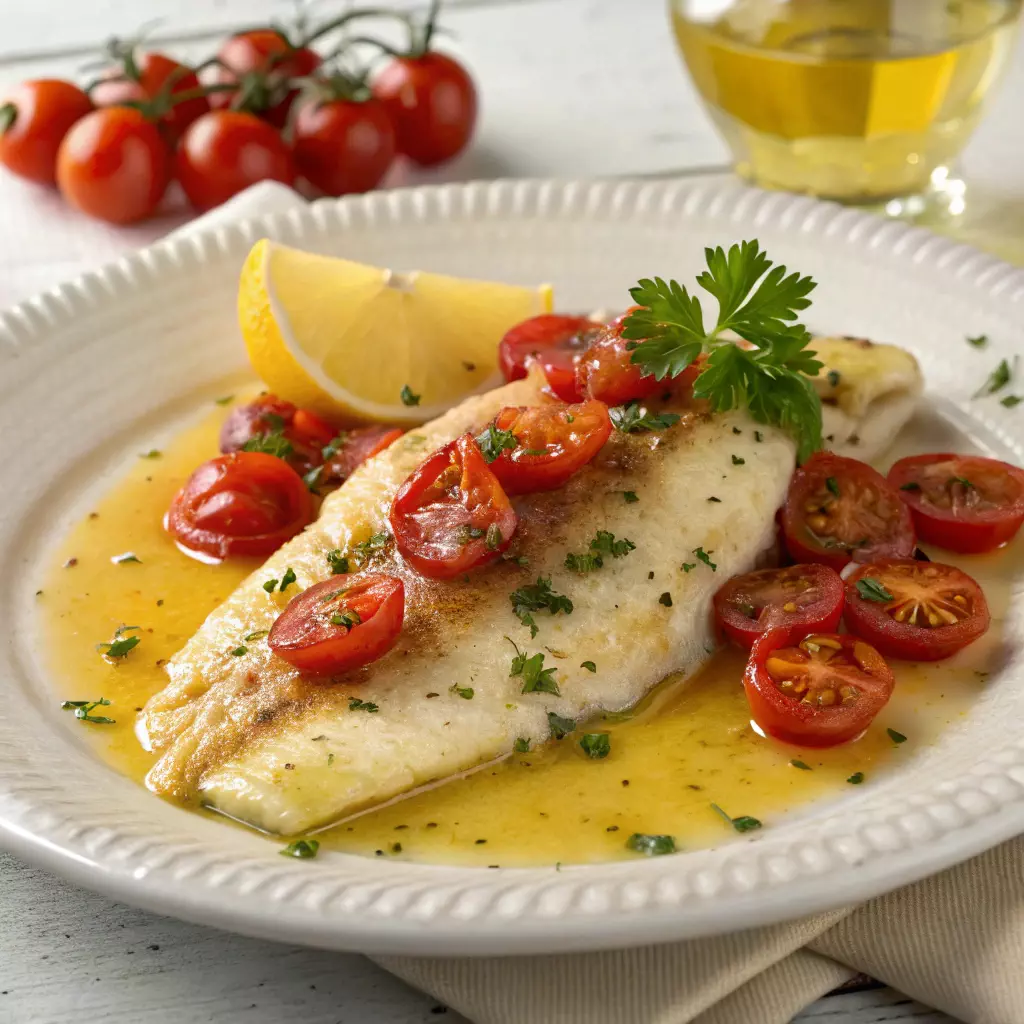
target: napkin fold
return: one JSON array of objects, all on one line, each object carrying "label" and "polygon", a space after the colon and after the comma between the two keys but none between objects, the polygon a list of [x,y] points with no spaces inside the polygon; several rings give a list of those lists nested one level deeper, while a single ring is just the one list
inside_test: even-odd
[{"label": "napkin fold", "polygon": [[[1024,838],[1017,838],[943,873],[857,906],[776,925],[707,939],[607,952],[503,958],[443,958],[372,957],[381,966],[479,1024],[785,1024],[810,1003],[858,973],[868,974],[920,1001],[971,1024],[1024,1024]],[[263,181],[167,237],[204,231],[241,218],[303,206],[305,200],[285,185]]]}]

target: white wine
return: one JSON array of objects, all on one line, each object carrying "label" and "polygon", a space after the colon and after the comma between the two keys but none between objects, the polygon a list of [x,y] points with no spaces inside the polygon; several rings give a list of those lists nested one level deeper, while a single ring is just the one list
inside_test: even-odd
[{"label": "white wine", "polygon": [[738,173],[762,186],[814,194],[850,202],[876,203],[925,192],[961,150],[977,124],[984,102],[1010,55],[1023,0],[733,0],[670,0],[675,35],[695,84],[734,153]]}]

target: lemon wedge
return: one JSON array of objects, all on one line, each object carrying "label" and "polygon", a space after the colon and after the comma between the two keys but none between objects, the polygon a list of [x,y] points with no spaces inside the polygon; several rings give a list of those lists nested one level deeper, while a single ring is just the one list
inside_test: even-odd
[{"label": "lemon wedge", "polygon": [[238,309],[240,327],[253,368],[275,394],[321,415],[351,421],[418,423],[439,415],[470,393],[496,384],[498,343],[505,332],[518,321],[551,310],[551,286],[531,288],[417,272],[403,274],[342,259],[304,252],[263,239],[252,247],[240,277]]}]

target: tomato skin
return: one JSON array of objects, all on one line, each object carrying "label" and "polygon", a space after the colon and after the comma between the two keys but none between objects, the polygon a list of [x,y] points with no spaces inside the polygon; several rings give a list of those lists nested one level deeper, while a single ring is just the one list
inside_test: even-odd
[{"label": "tomato skin", "polygon": [[300,107],[294,122],[293,150],[298,173],[323,193],[333,196],[370,191],[379,184],[393,162],[396,152],[395,132],[389,115],[384,105],[375,98],[359,102],[343,100],[305,103]]},{"label": "tomato skin", "polygon": [[223,423],[218,444],[222,453],[241,451],[247,442],[256,437],[280,431],[293,448],[286,461],[302,475],[323,463],[322,449],[332,441],[336,433],[332,426],[310,411],[296,408],[293,404],[267,393],[249,403],[235,407]]},{"label": "tomato skin", "polygon": [[92,111],[73,125],[61,142],[57,162],[57,182],[61,193],[70,204],[93,217],[117,224],[128,224],[144,219],[154,213],[171,178],[171,160],[169,151],[156,126],[148,121],[138,109],[123,107],[110,107]]},{"label": "tomato skin", "polygon": [[845,634],[810,634],[802,643],[821,638],[838,649],[844,661],[856,663],[836,677],[836,683],[852,683],[858,691],[854,701],[827,706],[806,702],[784,693],[771,677],[767,665],[771,657],[793,651],[785,642],[783,633],[769,629],[754,644],[744,674],[744,686],[753,718],[766,734],[784,742],[804,747],[820,748],[835,746],[849,741],[859,736],[889,700],[895,684],[894,676],[881,655],[862,640]]},{"label": "tomato skin", "polygon": [[[169,90],[172,96],[200,88],[200,83],[194,72],[186,66],[159,52],[145,51],[134,54],[133,59],[139,74],[138,80],[124,77],[124,68],[120,65],[113,66],[105,73],[105,77],[91,91],[93,102],[99,107],[122,105],[128,102],[146,101],[160,95],[169,80],[173,80]],[[170,142],[175,142],[190,124],[211,108],[207,97],[197,96],[176,104],[160,119]]]},{"label": "tomato skin", "polygon": [[[916,546],[916,536],[912,519],[898,492],[886,479],[865,463],[828,452],[817,452],[798,469],[791,480],[781,517],[786,546],[792,558],[799,562],[819,562],[839,571],[850,561],[868,561],[883,557],[910,557]],[[831,537],[827,530],[842,529],[844,536]],[[827,483],[833,480],[839,493],[834,495]],[[815,535],[835,542],[830,546],[816,539]],[[821,519],[821,525],[812,531],[816,519]]]},{"label": "tomato skin", "polygon": [[[731,579],[714,595],[713,604],[719,629],[734,643],[748,649],[769,627],[779,631],[781,644],[792,644],[810,633],[830,633],[836,630],[842,615],[844,603],[843,581],[835,571],[824,565],[809,563],[784,568],[756,570]],[[791,611],[784,610],[784,605],[791,602],[798,606]],[[757,612],[756,617],[751,617],[746,608]]]},{"label": "tomato skin", "polygon": [[38,79],[24,82],[15,87],[0,102],[0,107],[11,105],[14,109],[14,121],[0,136],[0,161],[10,172],[29,180],[48,185],[55,184],[58,152],[63,138],[75,123],[92,111],[93,105],[86,93],[72,83],[57,79]]},{"label": "tomato skin", "polygon": [[[400,487],[393,500],[389,518],[397,548],[408,563],[423,575],[437,579],[451,579],[496,559],[508,546],[516,529],[517,517],[505,492],[484,459],[472,435],[465,434],[434,452]],[[477,531],[477,537],[468,536],[469,529]]]},{"label": "tomato skin", "polygon": [[635,400],[642,400],[664,392],[672,386],[669,380],[658,381],[652,374],[644,374],[640,366],[631,362],[632,353],[627,348],[627,341],[620,335],[625,314],[605,329],[581,357],[576,368],[576,389],[579,393],[603,401],[609,405],[618,405]]},{"label": "tomato skin", "polygon": [[549,388],[561,400],[570,403],[583,401],[583,397],[576,388],[576,365],[581,355],[603,328],[587,317],[556,314],[541,314],[521,322],[510,329],[499,344],[498,355],[499,366],[507,382],[527,377],[529,362],[535,358],[544,371]]},{"label": "tomato skin", "polygon": [[[498,430],[511,430],[521,444],[513,450],[504,449],[489,466],[508,496],[557,489],[599,453],[610,435],[612,427],[607,406],[595,400],[567,406],[504,407],[494,421]],[[528,451],[546,449],[544,455],[529,455]]]},{"label": "tomato skin", "polygon": [[[990,612],[982,589],[972,577],[955,567],[935,562],[910,559],[886,559],[859,567],[846,581],[846,623],[851,632],[865,640],[887,657],[918,661],[935,661],[950,657],[982,636],[990,626]],[[946,615],[965,616],[954,623],[931,627],[896,620],[891,613],[909,602],[912,609],[914,596],[937,604]],[[898,600],[890,604],[863,599],[857,588],[857,581],[866,578],[875,579]],[[962,606],[947,596],[955,592],[964,600]]]},{"label": "tomato skin", "polygon": [[[366,576],[338,575],[314,585],[293,598],[271,628],[267,644],[274,653],[304,673],[312,675],[332,675],[359,668],[379,659],[393,647],[400,634],[403,623],[405,602],[404,585],[400,578],[384,574],[373,574]],[[361,620],[350,627],[330,622],[330,615],[354,611]],[[332,599],[341,590],[346,591]]]},{"label": "tomato skin", "polygon": [[[291,107],[299,93],[298,88],[288,88],[289,80],[309,76],[321,65],[321,58],[315,51],[304,47],[295,47],[278,31],[268,28],[239,33],[227,39],[220,48],[217,56],[221,65],[217,69],[213,79],[216,84],[233,84],[254,73],[263,77],[267,104],[263,109],[253,110],[259,117],[279,129],[285,127]],[[224,91],[210,94],[210,105],[214,110],[229,107],[238,97],[238,92]]]},{"label": "tomato skin", "polygon": [[172,502],[165,521],[166,528],[185,549],[218,559],[239,555],[268,555],[296,534],[313,519],[312,498],[302,478],[283,460],[263,453],[236,452],[212,459],[198,467]]},{"label": "tomato skin", "polygon": [[401,429],[382,426],[367,426],[346,431],[344,441],[334,456],[327,461],[323,478],[325,483],[339,484],[345,481],[359,465],[383,451],[401,437],[405,433]]},{"label": "tomato skin", "polygon": [[292,185],[295,178],[295,166],[290,149],[275,128],[252,114],[229,110],[215,110],[202,116],[191,125],[179,143],[176,158],[176,174],[191,204],[198,210],[207,210],[219,205],[254,183],[269,179]]},{"label": "tomato skin", "polygon": [[475,127],[477,112],[477,94],[472,78],[457,60],[436,52],[428,52],[420,56],[399,57],[390,61],[375,78],[372,84],[373,94],[385,104],[396,131],[398,150],[420,165],[431,166],[452,159],[466,147]]},{"label": "tomato skin", "polygon": [[[890,470],[888,478],[910,510],[920,538],[926,542],[955,552],[973,554],[991,551],[1010,541],[1024,522],[1024,470],[1002,461],[978,456],[963,456],[950,453],[936,453],[905,458],[896,462]],[[956,484],[956,480],[969,480],[973,486],[969,488]],[[915,483],[919,489],[903,489]]]}]

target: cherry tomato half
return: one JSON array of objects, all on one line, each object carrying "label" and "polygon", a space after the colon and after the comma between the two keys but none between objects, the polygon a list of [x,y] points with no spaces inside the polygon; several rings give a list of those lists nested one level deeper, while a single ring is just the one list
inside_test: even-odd
[{"label": "cherry tomato half", "polygon": [[376,99],[353,101],[339,99],[326,102],[313,101],[300,106],[293,127],[293,149],[298,173],[326,195],[336,196],[369,191],[378,185],[393,162],[396,151],[395,132],[386,107]]},{"label": "cherry tomato half", "polygon": [[990,625],[990,614],[983,591],[974,579],[957,568],[937,562],[908,559],[887,559],[861,566],[846,581],[846,623],[851,632],[872,644],[886,656],[909,660],[932,661],[951,656],[983,635]]},{"label": "cherry tomato half", "polygon": [[499,364],[506,382],[526,378],[528,361],[535,358],[543,369],[548,385],[557,397],[566,402],[580,402],[582,397],[576,388],[576,364],[581,354],[602,331],[602,326],[586,317],[554,314],[543,314],[528,319],[512,327],[499,343],[498,356]]},{"label": "cherry tomato half", "polygon": [[198,467],[172,502],[165,521],[166,528],[186,549],[221,559],[235,555],[268,555],[296,534],[313,519],[312,498],[302,478],[283,460],[263,453],[237,452],[212,459]]},{"label": "cherry tomato half", "polygon": [[141,220],[154,213],[171,178],[171,158],[167,145],[156,127],[138,109],[126,107],[110,107],[92,111],[73,125],[60,144],[57,162],[57,182],[61,193],[70,204],[91,216],[116,224],[126,224]]},{"label": "cherry tomato half", "polygon": [[280,31],[268,28],[251,30],[234,35],[223,43],[217,54],[219,65],[214,76],[215,84],[239,83],[239,90],[215,92],[210,95],[210,104],[215,110],[242,102],[245,109],[280,129],[286,125],[291,107],[299,92],[298,87],[291,84],[293,80],[311,75],[321,63],[321,57],[312,49],[294,46]]},{"label": "cherry tomato half", "polygon": [[400,487],[392,503],[390,521],[398,550],[413,567],[425,576],[440,579],[450,579],[496,559],[509,544],[516,529],[517,517],[500,483],[485,461],[472,435],[465,434],[434,452]]},{"label": "cherry tomato half", "polygon": [[368,576],[338,575],[314,585],[293,598],[271,628],[267,643],[273,652],[303,672],[314,675],[336,674],[364,666],[378,659],[394,646],[402,629],[405,603],[403,582],[399,578],[383,574],[373,574]]},{"label": "cherry tomato half", "polygon": [[939,453],[904,458],[895,463],[889,473],[889,480],[910,509],[920,538],[937,546],[961,553],[983,553],[994,549],[1014,538],[1024,520],[1024,470],[1001,461],[984,457]]},{"label": "cherry tomato half", "polygon": [[282,442],[280,455],[302,475],[323,462],[322,449],[331,443],[337,433],[332,426],[310,411],[296,408],[293,404],[270,394],[260,396],[252,402],[234,408],[222,425],[219,442],[220,450],[225,453],[243,450],[246,445],[254,441],[264,442],[265,447],[279,436]]},{"label": "cherry tomato half", "polygon": [[744,685],[753,718],[766,733],[784,742],[807,747],[829,747],[850,741],[862,733],[890,698],[895,682],[892,672],[880,653],[860,638],[832,633],[810,634],[794,646],[785,645],[783,633],[770,630],[755,642],[744,675]]},{"label": "cherry tomato half", "polygon": [[41,79],[23,82],[8,93],[0,104],[0,162],[12,172],[24,178],[44,184],[55,184],[58,150],[64,137],[73,125],[93,109],[92,103],[85,92],[70,82],[54,79]]},{"label": "cherry tomato half", "polygon": [[335,454],[327,461],[323,478],[324,483],[339,484],[345,481],[358,466],[387,448],[403,435],[402,429],[380,426],[368,426],[341,432],[338,436],[341,440],[337,446]]},{"label": "cherry tomato half", "polygon": [[824,565],[809,563],[786,567],[757,570],[730,579],[715,595],[713,602],[718,626],[728,638],[742,647],[750,648],[758,637],[770,628],[782,631],[780,642],[792,643],[811,632],[834,632],[838,626],[844,605],[843,583],[837,572]]},{"label": "cherry tomato half", "polygon": [[409,56],[392,59],[373,80],[373,94],[385,104],[396,130],[399,151],[421,165],[430,166],[453,158],[466,147],[474,129],[477,112],[476,90],[471,77],[455,59],[436,52],[428,52],[420,56]]},{"label": "cherry tomato half", "polygon": [[[143,51],[133,54],[128,52],[124,61],[108,69],[103,78],[91,91],[93,102],[101,108],[133,102],[151,100],[161,94],[166,87],[172,97],[200,89],[199,79],[190,68],[158,52]],[[175,142],[190,124],[209,110],[210,105],[206,97],[197,95],[189,99],[178,102],[160,119],[167,132],[170,143]]]},{"label": "cherry tomato half", "polygon": [[666,391],[671,385],[667,380],[659,381],[651,374],[644,374],[640,366],[632,362],[632,353],[621,333],[624,321],[630,310],[609,324],[579,359],[576,370],[576,389],[580,394],[599,399],[610,405],[618,405],[634,400],[642,400]]},{"label": "cherry tomato half", "polygon": [[[515,449],[502,448],[489,466],[508,495],[557,489],[581,468],[592,460],[604,446],[611,432],[611,423],[607,406],[595,399],[584,403],[565,406],[507,407],[500,411],[494,422],[495,431],[511,432],[517,443]],[[487,448],[488,430],[480,439]]]},{"label": "cherry tomato half", "polygon": [[222,203],[254,183],[269,179],[291,185],[295,177],[295,166],[290,149],[273,126],[251,114],[232,110],[215,110],[202,116],[191,125],[179,143],[176,158],[176,174],[190,202],[196,209],[207,210]]},{"label": "cherry tomato half", "polygon": [[824,563],[839,571],[851,560],[864,562],[883,557],[909,557],[915,549],[916,537],[911,517],[898,492],[886,479],[865,463],[826,452],[816,452],[793,476],[782,512],[782,523],[787,549],[795,561]]}]

